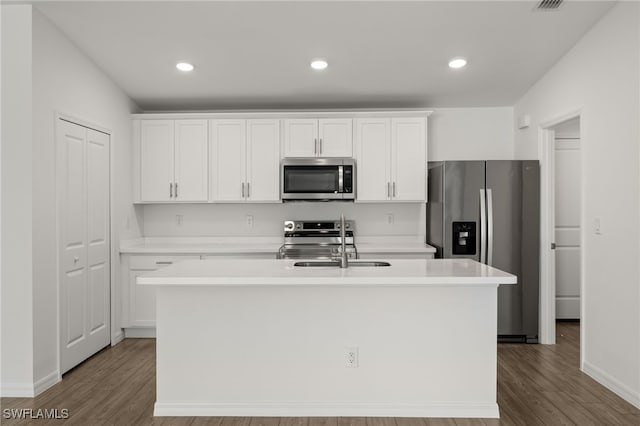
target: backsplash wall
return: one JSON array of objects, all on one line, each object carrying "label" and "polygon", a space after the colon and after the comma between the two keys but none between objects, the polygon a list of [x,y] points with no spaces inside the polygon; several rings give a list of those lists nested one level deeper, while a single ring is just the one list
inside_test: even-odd
[{"label": "backsplash wall", "polygon": [[[144,221],[144,237],[205,237],[228,236],[281,236],[283,231],[283,221],[289,219],[307,220],[311,219],[326,220],[338,219],[342,211],[348,219],[356,221],[356,235],[365,236],[425,236],[425,203],[377,203],[369,204],[334,202],[319,203],[303,202],[273,204],[187,204],[143,205],[135,207],[142,210]],[[251,216],[253,224],[249,224],[247,216]]]}]

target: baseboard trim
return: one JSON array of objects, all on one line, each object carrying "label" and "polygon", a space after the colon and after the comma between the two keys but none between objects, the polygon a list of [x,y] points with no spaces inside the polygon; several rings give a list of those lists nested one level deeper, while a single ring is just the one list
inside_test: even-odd
[{"label": "baseboard trim", "polygon": [[156,328],[144,328],[124,328],[124,338],[156,338]]},{"label": "baseboard trim", "polygon": [[35,395],[35,390],[33,384],[29,383],[2,383],[0,386],[0,397],[20,397],[33,398]]},{"label": "baseboard trim", "polygon": [[434,417],[457,418],[499,418],[499,409],[497,403],[456,403],[422,404],[368,403],[297,403],[277,402],[261,403],[196,403],[156,402],[154,406],[154,416],[204,416],[295,417]]},{"label": "baseboard trim", "polygon": [[595,380],[631,404],[640,409],[640,391],[635,391],[628,386],[622,383],[599,368],[585,361],[583,363],[582,371],[590,376]]},{"label": "baseboard trim", "polygon": [[61,381],[61,375],[58,369],[52,372],[48,375],[41,379],[36,382],[34,388],[35,397]]},{"label": "baseboard trim", "polygon": [[114,346],[122,341],[125,337],[124,333],[122,329],[118,329],[120,330],[116,333],[112,335],[111,342],[111,346]]}]

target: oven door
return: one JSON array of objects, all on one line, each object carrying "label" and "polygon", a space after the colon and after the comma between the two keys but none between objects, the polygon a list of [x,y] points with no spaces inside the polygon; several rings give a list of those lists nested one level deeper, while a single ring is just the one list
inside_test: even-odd
[{"label": "oven door", "polygon": [[329,199],[343,199],[343,165],[319,164],[289,164],[283,163],[282,170],[282,187],[281,195],[283,200],[295,200],[314,199],[318,200]]}]

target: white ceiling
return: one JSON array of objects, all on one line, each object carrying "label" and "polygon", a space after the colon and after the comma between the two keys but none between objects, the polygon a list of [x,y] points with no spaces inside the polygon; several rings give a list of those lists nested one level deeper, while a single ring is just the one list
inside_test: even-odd
[{"label": "white ceiling", "polygon": [[[556,12],[533,11],[537,1],[374,1],[245,1],[41,2],[33,3],[91,58],[144,110],[281,108],[454,107],[512,105],[614,5],[612,1],[569,1]],[[465,56],[469,62],[464,70],[450,70],[446,63],[453,56]],[[315,57],[327,58],[329,66],[323,73],[310,69],[309,62]],[[191,61],[197,68],[187,76],[174,68],[178,60]]]}]

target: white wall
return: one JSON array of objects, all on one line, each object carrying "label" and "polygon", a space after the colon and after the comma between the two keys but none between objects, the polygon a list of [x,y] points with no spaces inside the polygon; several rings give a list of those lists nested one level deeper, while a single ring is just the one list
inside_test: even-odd
[{"label": "white wall", "polygon": [[[130,152],[131,128],[129,114],[137,110],[128,97],[89,60],[52,24],[40,13],[29,6],[21,6],[21,16],[11,16],[9,7],[3,10],[3,79],[11,80],[11,84],[4,85],[3,102],[11,102],[12,108],[2,108],[5,113],[12,112],[13,116],[3,115],[3,122],[14,125],[3,127],[3,206],[12,206],[2,213],[3,231],[2,245],[10,244],[10,251],[3,247],[3,264],[12,266],[3,268],[3,318],[12,318],[9,322],[3,321],[3,385],[20,379],[29,382],[36,394],[58,379],[58,346],[56,208],[55,134],[57,113],[63,113],[112,131],[111,145],[112,173],[112,207],[115,238],[112,242],[114,270],[119,271],[117,251],[119,244],[118,235],[126,238],[140,235],[132,204]],[[13,53],[15,61],[10,68],[5,56]],[[119,274],[113,274],[118,289]],[[20,371],[29,369],[29,374]]]},{"label": "white wall", "polygon": [[32,58],[31,5],[2,5],[1,24],[2,91],[1,95],[2,127],[1,159],[2,163],[1,193],[2,201],[1,226],[2,230],[1,321],[1,396],[33,396],[33,316],[32,293],[32,151],[32,101],[31,70]]},{"label": "white wall", "polygon": [[[516,157],[539,159],[538,130],[540,123],[550,121],[576,110],[580,110],[583,170],[582,224],[583,258],[583,370],[640,408],[640,237],[639,233],[640,209],[640,130],[639,126],[640,108],[640,5],[636,2],[623,2],[618,4],[581,39],[515,106],[515,116],[530,114],[532,121],[530,129],[515,131]],[[594,219],[601,218],[602,236],[594,233]]]},{"label": "white wall", "polygon": [[429,161],[458,160],[509,160],[514,159],[514,132],[513,127],[514,113],[512,107],[489,107],[485,108],[436,108],[429,118],[428,153]]},{"label": "white wall", "polygon": [[[331,202],[323,203],[244,204],[162,205],[144,205],[144,233],[146,237],[245,236],[260,236],[281,237],[283,232],[283,221],[287,219],[308,220],[308,219],[333,220],[339,219],[340,213],[344,213],[348,219],[356,221],[356,236],[425,236],[424,204],[397,204],[393,203],[381,204],[369,204]],[[246,215],[253,215],[253,227],[246,226]],[[393,214],[393,224],[387,224],[387,214]],[[183,215],[181,226],[176,223],[176,215]]]}]

